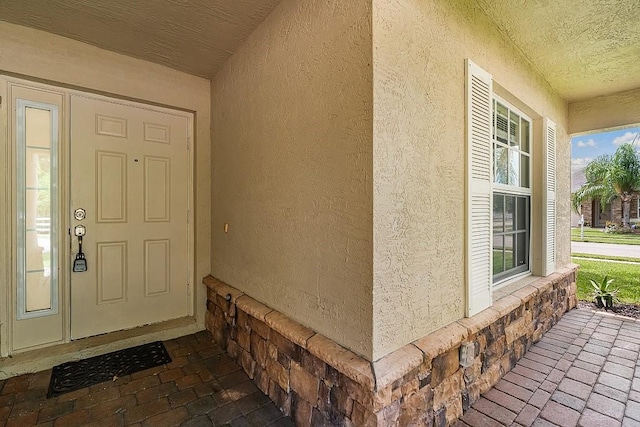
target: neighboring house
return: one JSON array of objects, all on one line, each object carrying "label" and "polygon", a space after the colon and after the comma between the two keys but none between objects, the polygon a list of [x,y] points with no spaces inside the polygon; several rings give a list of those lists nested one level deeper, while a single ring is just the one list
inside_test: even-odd
[{"label": "neighboring house", "polygon": [[[600,200],[589,200],[582,203],[580,207],[581,212],[584,217],[585,226],[596,227],[605,227],[607,222],[612,222],[616,224],[622,224],[622,205],[620,197],[616,197],[612,203],[607,203],[603,209]],[[640,221],[639,199],[640,195],[635,195],[631,201],[630,212],[630,222],[632,223]]]},{"label": "neighboring house", "polygon": [[[576,227],[580,225],[579,220],[583,217],[585,226],[598,228],[603,227],[609,222],[620,224],[622,223],[622,206],[621,199],[616,196],[612,203],[608,203],[603,207],[599,200],[588,200],[582,203],[579,209],[579,214],[572,209],[571,216],[571,226]],[[571,175],[571,189],[572,193],[578,190],[585,182],[584,167],[573,171]],[[636,195],[631,201],[630,212],[630,222],[640,222],[640,195]]]},{"label": "neighboring house", "polygon": [[[602,9],[599,2],[560,1],[539,6],[537,2],[424,0],[274,1],[89,2],[4,0],[0,25],[0,162],[0,275],[0,344],[2,376],[43,368],[74,358],[208,328],[268,396],[299,423],[374,425],[451,423],[502,376],[575,302],[575,265],[570,263],[570,134],[640,123],[640,62],[627,51],[639,37],[635,1],[621,1]],[[81,236],[85,258],[78,254]]]}]

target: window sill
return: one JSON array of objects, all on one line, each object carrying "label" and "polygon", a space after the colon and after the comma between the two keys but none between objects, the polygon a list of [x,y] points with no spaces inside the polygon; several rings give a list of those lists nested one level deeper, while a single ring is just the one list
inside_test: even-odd
[{"label": "window sill", "polygon": [[493,301],[496,301],[517,291],[534,282],[540,278],[539,276],[529,275],[518,279],[511,283],[505,284],[497,289],[494,289],[492,292]]}]

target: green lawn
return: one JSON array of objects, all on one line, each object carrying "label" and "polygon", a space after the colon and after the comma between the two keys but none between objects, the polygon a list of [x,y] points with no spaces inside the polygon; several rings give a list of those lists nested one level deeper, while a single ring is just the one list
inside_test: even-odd
[{"label": "green lawn", "polygon": [[590,279],[601,280],[604,275],[607,275],[611,278],[615,279],[611,286],[621,289],[618,296],[621,302],[628,303],[640,304],[640,264],[633,264],[602,261],[587,260],[575,257],[571,260],[580,266],[578,273],[577,284],[577,295],[579,300],[583,300],[592,301]]},{"label": "green lawn", "polygon": [[611,243],[633,245],[640,245],[640,234],[624,234],[604,233],[603,229],[585,228],[584,231],[584,240],[581,240],[581,234],[579,226],[578,228],[572,228],[571,231],[572,240],[577,242],[581,241],[599,243]]},{"label": "green lawn", "polygon": [[[493,273],[494,275],[502,272],[510,268],[514,267],[513,262],[513,251],[506,250],[503,254],[502,249],[497,250],[493,249]],[[503,263],[506,261],[506,269]]]}]

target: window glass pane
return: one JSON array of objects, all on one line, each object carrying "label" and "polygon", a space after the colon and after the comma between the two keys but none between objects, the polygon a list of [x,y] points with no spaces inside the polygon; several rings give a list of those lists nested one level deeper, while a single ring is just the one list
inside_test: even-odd
[{"label": "window glass pane", "polygon": [[516,266],[525,266],[529,263],[527,262],[528,258],[528,245],[527,232],[522,232],[524,233],[519,233],[515,235],[516,239]]},{"label": "window glass pane", "polygon": [[493,233],[499,233],[504,231],[504,196],[500,195],[494,195],[493,200]]},{"label": "window glass pane", "polygon": [[510,112],[509,136],[509,141],[511,146],[519,146],[520,142],[520,118],[516,113]]},{"label": "window glass pane", "polygon": [[503,236],[493,236],[493,274],[495,275],[500,273],[504,271],[504,260],[503,243],[504,239]]},{"label": "window glass pane", "polygon": [[518,197],[517,200],[517,207],[516,209],[517,213],[516,226],[517,230],[526,230],[528,226],[527,221],[527,199],[524,197]]},{"label": "window glass pane", "polygon": [[527,155],[521,154],[520,159],[520,186],[524,188],[530,188],[530,174],[529,163],[530,159]]},{"label": "window glass pane", "polygon": [[55,211],[55,152],[54,105],[40,108],[19,99],[17,112],[18,120],[18,253],[18,282],[19,318],[30,313],[50,311],[53,307],[56,282],[56,261],[54,244],[55,222],[52,218]]},{"label": "window glass pane", "polygon": [[508,144],[508,129],[509,125],[508,114],[508,109],[500,103],[496,103],[495,113],[496,129],[496,133],[495,138],[499,141],[503,143]]},{"label": "window glass pane", "polygon": [[51,271],[50,259],[51,247],[50,201],[51,125],[51,111],[27,107],[25,111],[25,166],[24,171],[27,185],[25,193],[25,215],[26,237],[25,241],[27,276],[25,293],[26,307],[27,312],[47,309],[51,308],[51,283],[50,279]]},{"label": "window glass pane", "polygon": [[500,281],[513,275],[527,271],[529,267],[529,244],[530,226],[529,222],[530,214],[530,196],[524,196],[495,193],[493,197],[494,205],[493,251],[493,268],[494,282]]},{"label": "window glass pane", "polygon": [[529,141],[530,129],[530,125],[528,121],[524,119],[521,119],[521,134],[520,147],[521,151],[528,153],[529,153],[530,146]]},{"label": "window glass pane", "polygon": [[519,174],[520,176],[520,154],[515,150],[509,150],[509,185],[518,186],[520,185]]},{"label": "window glass pane", "polygon": [[514,234],[504,235],[504,255],[505,271],[515,267],[514,246]]},{"label": "window glass pane", "polygon": [[51,111],[37,108],[26,107],[25,112],[25,142],[27,147],[36,147],[48,149],[51,147]]},{"label": "window glass pane", "polygon": [[499,145],[496,145],[495,152],[494,166],[495,168],[495,175],[494,182],[501,184],[508,184],[508,149]]},{"label": "window glass pane", "polygon": [[515,206],[514,197],[510,196],[505,196],[505,232],[513,231],[514,229],[515,210]]},{"label": "window glass pane", "polygon": [[492,100],[492,113],[493,111],[492,118],[492,137],[495,141],[496,135],[496,102],[495,100],[496,99]]},{"label": "window glass pane", "polygon": [[50,274],[46,275],[43,271],[36,271],[30,272],[28,271],[26,275],[26,288],[27,292],[26,297],[26,311],[29,312],[51,308],[51,281]]},{"label": "window glass pane", "polygon": [[530,159],[522,154],[530,152],[530,122],[513,111],[506,105],[502,104],[494,99],[492,103],[494,109],[493,113],[494,159],[494,182],[522,188],[530,188]]}]

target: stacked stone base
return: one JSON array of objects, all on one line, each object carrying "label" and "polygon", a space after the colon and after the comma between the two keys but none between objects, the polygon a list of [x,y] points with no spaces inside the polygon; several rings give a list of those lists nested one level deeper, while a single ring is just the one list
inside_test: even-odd
[{"label": "stacked stone base", "polygon": [[[576,305],[576,265],[571,265],[547,278],[540,278],[529,285],[495,302],[492,307],[470,318],[462,319],[407,345],[372,363],[233,288],[211,277],[204,278],[208,291],[206,325],[216,340],[286,415],[292,416],[297,425],[365,426],[450,425],[485,392],[516,364],[530,346],[557,322],[564,313]],[[473,363],[467,367],[460,367],[460,345],[473,342]]]}]

